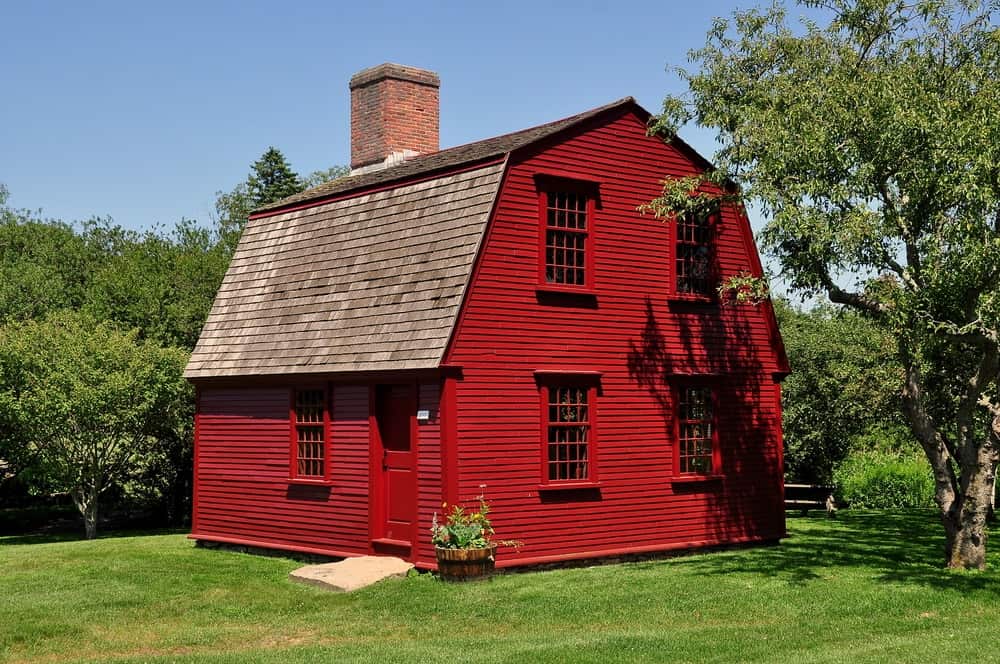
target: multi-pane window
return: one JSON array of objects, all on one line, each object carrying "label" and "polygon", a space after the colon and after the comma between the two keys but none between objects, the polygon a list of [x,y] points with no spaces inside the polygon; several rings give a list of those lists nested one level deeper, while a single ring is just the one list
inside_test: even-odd
[{"label": "multi-pane window", "polygon": [[586,193],[579,191],[552,190],[543,192],[544,200],[544,280],[546,284],[584,287],[587,283],[587,270],[591,268],[587,264],[588,222],[588,197]]},{"label": "multi-pane window", "polygon": [[293,460],[293,476],[299,478],[323,479],[325,475],[326,443],[325,408],[325,391],[321,389],[295,391],[293,433],[294,437]]},{"label": "multi-pane window", "polygon": [[710,388],[699,386],[683,386],[678,389],[677,412],[678,438],[678,469],[681,474],[712,474],[714,470],[713,465],[713,440],[714,428],[712,392]]},{"label": "multi-pane window", "polygon": [[554,482],[591,479],[592,474],[592,466],[590,458],[591,432],[591,417],[590,388],[583,386],[554,386],[547,387],[547,426],[546,430],[547,470],[547,481]]},{"label": "multi-pane window", "polygon": [[712,269],[712,240],[711,215],[706,213],[678,215],[676,222],[676,244],[675,267],[677,293],[704,296],[712,296],[713,286],[711,277]]}]

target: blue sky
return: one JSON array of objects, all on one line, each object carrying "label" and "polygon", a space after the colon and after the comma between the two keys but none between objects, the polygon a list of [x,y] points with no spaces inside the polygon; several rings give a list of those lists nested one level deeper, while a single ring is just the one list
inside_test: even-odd
[{"label": "blue sky", "polygon": [[[441,75],[441,145],[447,147],[550,121],[629,95],[656,113],[666,92],[681,90],[681,81],[666,68],[686,64],[686,51],[702,45],[713,16],[728,15],[739,5],[732,2],[501,2],[189,2],[6,2],[0,13],[0,55],[3,102],[0,106],[0,182],[9,188],[13,207],[42,209],[44,215],[73,222],[104,215],[127,227],[171,226],[184,216],[208,223],[217,190],[230,189],[246,177],[251,163],[271,144],[282,150],[295,170],[303,174],[349,161],[349,77],[361,69],[388,61],[432,69]],[[708,157],[712,153],[712,136],[690,127],[681,135]]]}]

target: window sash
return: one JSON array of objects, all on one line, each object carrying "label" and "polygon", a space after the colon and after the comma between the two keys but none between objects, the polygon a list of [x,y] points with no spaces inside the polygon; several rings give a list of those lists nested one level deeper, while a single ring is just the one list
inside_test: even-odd
[{"label": "window sash", "polygon": [[318,480],[325,480],[327,475],[329,416],[326,389],[303,389],[294,391],[291,416],[292,424],[291,478]]},{"label": "window sash", "polygon": [[716,430],[714,412],[714,395],[710,387],[685,385],[678,388],[677,394],[676,417],[676,438],[677,452],[675,456],[678,475],[710,475],[717,471],[717,459]]},{"label": "window sash", "polygon": [[585,288],[590,285],[592,265],[590,241],[590,229],[592,213],[592,196],[585,191],[574,189],[571,183],[564,186],[553,184],[551,189],[539,190],[541,241],[541,282],[545,285],[574,288]]},{"label": "window sash", "polygon": [[547,227],[546,232],[545,261],[545,281],[549,284],[573,286],[586,286],[586,247],[587,233],[578,231],[558,230]]},{"label": "window sash", "polygon": [[713,284],[712,275],[713,270],[712,215],[705,213],[694,215],[679,215],[676,220],[675,263],[675,285],[677,294],[711,296]]},{"label": "window sash", "polygon": [[586,386],[553,384],[544,388],[543,404],[544,440],[544,481],[548,483],[573,482],[593,480],[594,472],[592,424],[593,390]]}]

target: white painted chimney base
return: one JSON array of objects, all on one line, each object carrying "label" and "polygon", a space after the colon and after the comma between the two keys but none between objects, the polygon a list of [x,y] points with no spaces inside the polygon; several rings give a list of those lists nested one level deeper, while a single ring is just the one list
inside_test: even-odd
[{"label": "white painted chimney base", "polygon": [[407,149],[391,153],[382,161],[352,169],[350,175],[357,175],[386,169],[399,164],[420,154],[412,150]]}]

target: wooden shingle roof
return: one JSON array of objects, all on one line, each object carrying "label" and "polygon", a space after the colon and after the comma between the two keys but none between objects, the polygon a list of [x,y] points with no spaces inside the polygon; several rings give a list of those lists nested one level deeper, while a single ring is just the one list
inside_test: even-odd
[{"label": "wooden shingle roof", "polygon": [[503,162],[294,211],[252,219],[247,226],[185,372],[189,378],[431,368],[438,366],[448,341],[501,178]]}]

